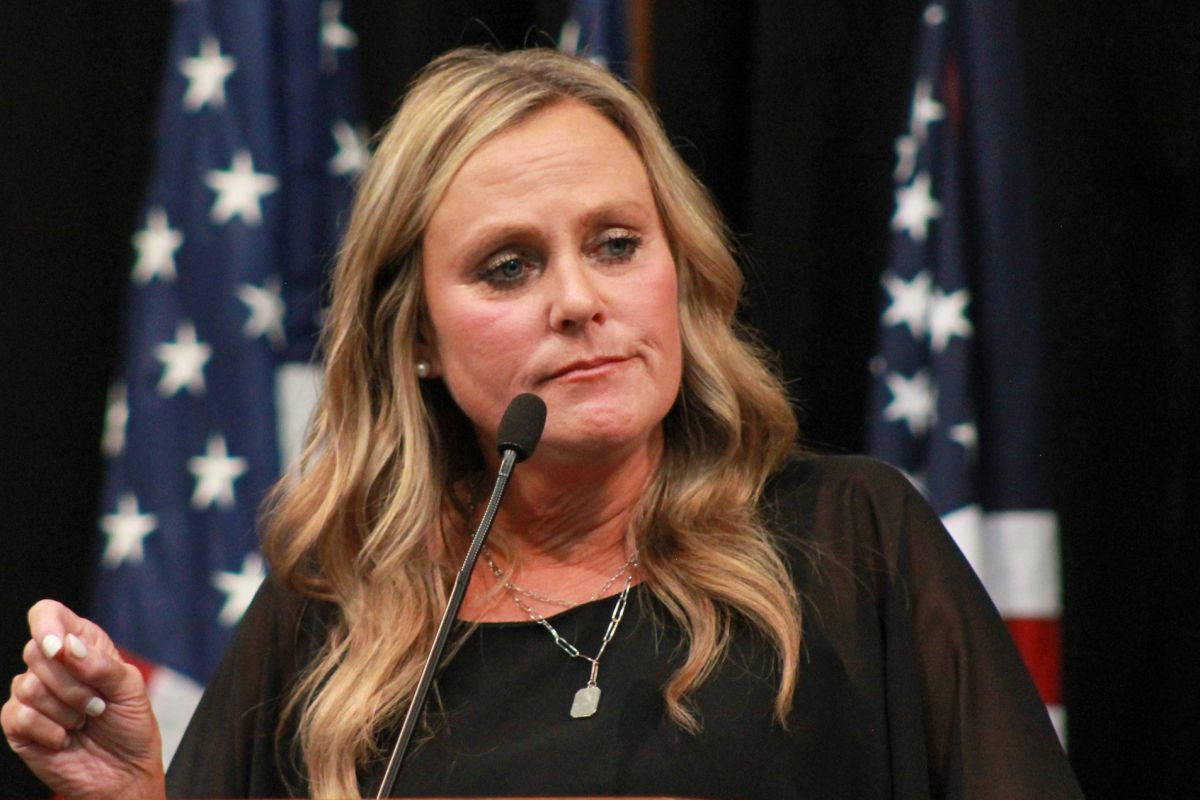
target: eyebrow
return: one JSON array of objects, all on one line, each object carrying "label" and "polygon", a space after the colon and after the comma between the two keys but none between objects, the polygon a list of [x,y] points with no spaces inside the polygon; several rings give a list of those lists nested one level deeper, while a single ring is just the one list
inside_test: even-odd
[{"label": "eyebrow", "polygon": [[[458,240],[462,245],[456,248],[460,257],[474,260],[501,247],[505,243],[515,239],[537,238],[541,227],[537,222],[522,222],[512,223],[502,222],[494,225],[485,224],[480,228],[468,231]],[[634,200],[609,203],[589,209],[576,221],[580,228],[590,228],[608,222],[619,224],[616,220],[633,216],[638,217],[637,226],[642,227],[647,219],[657,219],[657,208]]]}]

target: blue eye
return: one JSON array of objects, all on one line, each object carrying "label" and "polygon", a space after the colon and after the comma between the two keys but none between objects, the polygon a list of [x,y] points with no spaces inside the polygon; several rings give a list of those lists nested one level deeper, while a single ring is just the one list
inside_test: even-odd
[{"label": "blue eye", "polygon": [[626,233],[615,233],[607,236],[602,243],[602,258],[614,262],[622,262],[627,261],[633,257],[641,243],[640,237]]},{"label": "blue eye", "polygon": [[495,286],[506,286],[518,284],[527,277],[528,271],[525,261],[518,256],[507,254],[488,263],[482,271],[481,276],[483,280]]}]

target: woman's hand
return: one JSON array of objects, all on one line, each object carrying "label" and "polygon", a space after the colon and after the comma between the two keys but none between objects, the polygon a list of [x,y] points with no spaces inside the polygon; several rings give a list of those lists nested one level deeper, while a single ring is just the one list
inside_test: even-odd
[{"label": "woman's hand", "polygon": [[9,744],[39,778],[57,793],[72,798],[165,798],[160,734],[143,679],[135,667],[123,661],[109,637],[95,624],[78,616],[60,603],[44,599],[30,609],[28,617],[32,638],[22,653],[28,669],[13,679],[11,693],[0,714],[0,721]]}]

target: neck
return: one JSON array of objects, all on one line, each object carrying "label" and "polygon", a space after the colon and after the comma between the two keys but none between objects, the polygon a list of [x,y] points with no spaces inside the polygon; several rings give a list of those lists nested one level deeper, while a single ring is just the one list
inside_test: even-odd
[{"label": "neck", "polygon": [[623,552],[625,537],[634,508],[653,480],[662,459],[662,438],[657,435],[636,451],[605,459],[585,457],[573,460],[533,457],[516,469],[494,528],[508,545],[518,550],[523,558],[552,560],[567,563],[587,558],[587,553],[615,549]]},{"label": "neck", "polygon": [[[627,540],[633,512],[654,478],[662,458],[662,441],[659,435],[643,450],[618,458],[572,462],[534,456],[515,470],[489,538],[495,545],[492,550],[507,579],[538,592],[575,601],[586,599],[629,559],[635,545]],[[483,562],[476,567],[462,615],[479,621],[524,618]],[[615,581],[606,595],[620,592],[624,581]],[[538,608],[549,614],[554,609]]]}]

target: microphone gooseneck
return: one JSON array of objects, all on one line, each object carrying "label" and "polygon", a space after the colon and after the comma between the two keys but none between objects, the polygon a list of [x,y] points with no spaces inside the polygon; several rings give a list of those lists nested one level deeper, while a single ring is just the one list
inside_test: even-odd
[{"label": "microphone gooseneck", "polygon": [[507,407],[498,429],[497,446],[501,456],[501,464],[492,493],[457,576],[446,608],[436,631],[433,644],[427,658],[376,795],[376,800],[390,796],[443,653],[450,630],[456,617],[480,551],[490,530],[514,465],[532,455],[542,434],[546,416],[546,404],[536,395],[525,393],[516,396]]}]

